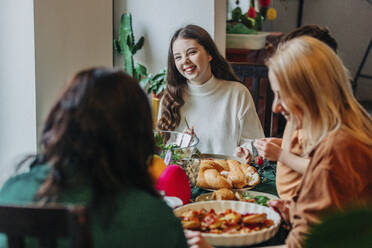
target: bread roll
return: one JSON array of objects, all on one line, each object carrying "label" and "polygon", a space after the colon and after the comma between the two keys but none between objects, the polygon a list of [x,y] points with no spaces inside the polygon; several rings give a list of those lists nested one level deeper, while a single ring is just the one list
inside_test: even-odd
[{"label": "bread roll", "polygon": [[224,170],[226,169],[218,163],[217,160],[205,159],[207,160],[202,160],[201,163],[201,165],[209,165],[216,169],[219,173],[220,172]]},{"label": "bread roll", "polygon": [[226,188],[230,189],[232,188],[232,184],[215,169],[208,169],[204,171],[204,177],[206,182],[209,186],[209,188],[217,189]]},{"label": "bread roll", "polygon": [[235,200],[235,196],[233,192],[230,190],[226,188],[222,188],[222,189],[217,190],[213,192],[212,197],[213,200]]},{"label": "bread roll", "polygon": [[251,166],[247,166],[249,167],[246,169],[245,175],[247,179],[247,182],[248,186],[252,187],[257,185],[260,181],[260,177],[255,167]]},{"label": "bread roll", "polygon": [[209,188],[209,186],[206,181],[204,175],[205,170],[210,169],[214,169],[214,167],[209,164],[203,163],[203,164],[201,163],[200,165],[198,174],[197,179],[196,185],[199,187],[205,188]]},{"label": "bread roll", "polygon": [[256,185],[260,182],[260,178],[258,173],[256,169],[248,164],[242,164],[238,161],[234,160],[219,160],[203,159],[200,164],[196,186],[204,188],[220,189],[225,188],[229,189],[233,188],[242,188],[248,186],[252,187]]},{"label": "bread roll", "polygon": [[240,163],[238,161],[234,160],[227,160],[228,166],[229,164],[229,169],[228,178],[231,180],[234,187],[238,188],[242,188],[247,185],[247,182],[246,177],[240,167]]},{"label": "bread roll", "polygon": [[227,162],[226,160],[218,159],[219,160],[214,160],[215,162],[216,163],[220,165],[220,166],[224,169],[222,170],[229,171],[229,167]]}]

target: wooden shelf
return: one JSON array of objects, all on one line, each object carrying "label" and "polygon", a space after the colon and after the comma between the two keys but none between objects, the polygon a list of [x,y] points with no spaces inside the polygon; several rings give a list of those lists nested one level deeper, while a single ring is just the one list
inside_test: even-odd
[{"label": "wooden shelf", "polygon": [[232,66],[235,72],[241,80],[250,91],[252,95],[256,108],[258,114],[266,136],[278,136],[278,116],[272,113],[271,107],[273,100],[273,93],[270,88],[268,77],[268,70],[264,63],[265,59],[271,55],[275,49],[283,33],[275,32],[277,33],[271,33],[267,38],[267,45],[264,49],[256,50],[226,48],[226,57]]}]

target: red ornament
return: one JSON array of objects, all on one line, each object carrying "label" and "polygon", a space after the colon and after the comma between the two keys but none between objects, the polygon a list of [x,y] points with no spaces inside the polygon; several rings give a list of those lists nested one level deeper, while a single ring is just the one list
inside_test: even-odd
[{"label": "red ornament", "polygon": [[180,166],[176,165],[169,165],[162,173],[159,178],[156,186],[157,190],[163,190],[166,196],[174,196],[179,198],[183,201],[183,205],[189,203],[191,198],[191,190],[189,182],[186,174],[184,170]]},{"label": "red ornament", "polygon": [[255,160],[255,163],[260,166],[264,164],[264,160],[263,157],[259,156],[257,156]]},{"label": "red ornament", "polygon": [[264,8],[267,8],[270,4],[270,0],[259,0],[260,6]]},{"label": "red ornament", "polygon": [[248,17],[253,18],[254,19],[256,15],[256,12],[254,7],[252,6],[251,6],[248,11],[247,13]]},{"label": "red ornament", "polygon": [[258,161],[258,165],[263,165],[264,163],[264,159],[261,157],[259,157]]}]

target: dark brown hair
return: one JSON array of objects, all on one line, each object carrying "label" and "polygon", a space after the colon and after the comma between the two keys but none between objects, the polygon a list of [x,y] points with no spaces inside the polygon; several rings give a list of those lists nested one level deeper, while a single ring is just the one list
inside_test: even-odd
[{"label": "dark brown hair", "polygon": [[177,69],[174,59],[173,50],[173,44],[178,38],[187,39],[193,39],[205,49],[208,54],[212,56],[212,60],[210,62],[212,73],[216,78],[231,81],[240,81],[233,71],[230,64],[227,62],[219,52],[213,40],[206,30],[196,25],[187,25],[187,26],[179,29],[175,32],[171,40],[168,52],[167,84],[162,101],[162,110],[161,117],[158,124],[158,128],[164,130],[173,130],[180,124],[180,109],[184,104],[183,95],[184,89],[187,85],[187,79],[181,75]]},{"label": "dark brown hair", "polygon": [[337,52],[338,45],[336,40],[330,35],[329,30],[325,27],[321,27],[317,25],[313,24],[309,24],[311,25],[306,25],[298,28],[292,31],[281,38],[280,43],[283,43],[292,39],[305,35],[310,36],[319,40],[323,42],[333,49],[333,50],[336,54]]},{"label": "dark brown hair", "polygon": [[148,171],[148,160],[154,152],[154,142],[150,107],[145,94],[140,87],[137,81],[123,72],[100,68],[94,68],[77,73],[59,99],[52,108],[46,120],[41,139],[42,155],[35,164],[49,163],[52,167],[52,172],[48,179],[39,190],[37,198],[53,195],[60,189],[73,186],[79,183],[92,187],[94,201],[98,201],[102,198],[114,195],[131,187],[143,189],[153,195],[159,196],[153,187],[153,183]]}]

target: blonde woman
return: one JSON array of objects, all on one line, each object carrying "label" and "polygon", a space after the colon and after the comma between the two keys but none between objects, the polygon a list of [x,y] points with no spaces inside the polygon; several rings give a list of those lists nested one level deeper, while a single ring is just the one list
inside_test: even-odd
[{"label": "blonde woman", "polygon": [[[256,139],[255,144],[254,144],[259,154],[266,159],[274,161],[277,161],[276,176],[276,189],[281,199],[289,200],[295,195],[297,188],[300,184],[304,173],[309,163],[309,159],[303,155],[302,141],[303,137],[301,132],[297,130],[292,126],[290,121],[287,121],[283,136],[283,139],[274,137],[268,138]],[[326,27],[323,27],[313,24],[303,26],[292,31],[281,38],[281,44],[292,39],[306,35],[317,39],[325,43],[336,53],[338,45],[337,42]],[[282,109],[273,109],[273,112],[281,112],[285,118],[289,118],[288,114]],[[274,103],[273,106],[275,108],[280,106]],[[244,156],[246,152],[243,149]]]},{"label": "blonde woman", "polygon": [[273,110],[286,114],[290,125],[296,130],[301,130],[303,151],[310,160],[308,165],[295,195],[291,201],[280,200],[270,202],[271,206],[279,210],[284,220],[290,224],[291,230],[286,240],[287,247],[301,247],[311,225],[320,222],[322,215],[332,210],[341,210],[350,204],[372,202],[372,119],[356,100],[353,96],[348,73],[340,59],[328,46],[316,39],[304,36],[287,42],[280,46],[277,52],[268,62],[270,83],[275,95]]}]

